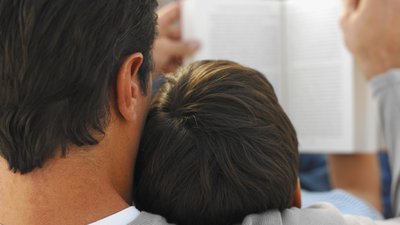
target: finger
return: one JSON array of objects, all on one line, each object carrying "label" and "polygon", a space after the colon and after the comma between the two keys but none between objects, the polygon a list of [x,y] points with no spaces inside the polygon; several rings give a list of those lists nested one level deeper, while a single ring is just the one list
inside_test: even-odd
[{"label": "finger", "polygon": [[162,8],[158,13],[159,19],[158,17],[158,21],[160,28],[161,29],[162,29],[166,28],[179,19],[180,15],[180,10],[179,3],[177,2],[171,2],[171,3]]},{"label": "finger", "polygon": [[342,14],[347,15],[345,14],[349,14],[355,11],[357,8],[359,4],[360,0],[342,0]]},{"label": "finger", "polygon": [[346,33],[347,27],[351,17],[352,17],[359,8],[360,2],[365,4],[365,0],[342,0],[342,9],[340,17],[340,24],[344,34]]},{"label": "finger", "polygon": [[167,64],[163,69],[163,72],[166,73],[171,73],[176,71],[179,66],[173,63],[171,63]]},{"label": "finger", "polygon": [[193,54],[200,46],[200,44],[199,42],[194,40],[183,42],[185,41],[170,41],[169,45],[168,43],[168,48],[171,56],[179,57],[183,56],[182,57]]},{"label": "finger", "polygon": [[165,73],[169,73],[174,72],[183,65],[183,57],[173,57],[165,67],[164,70]]},{"label": "finger", "polygon": [[181,38],[181,31],[180,27],[174,27],[170,29],[169,29],[167,34],[166,34],[168,38],[170,38],[174,40],[180,40]]}]

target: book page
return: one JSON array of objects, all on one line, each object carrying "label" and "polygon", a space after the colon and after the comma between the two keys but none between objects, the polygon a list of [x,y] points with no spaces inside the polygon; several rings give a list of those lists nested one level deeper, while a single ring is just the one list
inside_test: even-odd
[{"label": "book page", "polygon": [[285,108],[297,131],[300,145],[300,152],[319,153],[346,153],[354,152],[355,133],[354,110],[354,70],[352,57],[345,47],[342,38],[339,22],[341,7],[341,0],[287,0],[285,5],[287,52],[286,63],[288,90],[288,103]]},{"label": "book page", "polygon": [[187,59],[186,63],[190,63],[198,60],[213,59],[221,59],[234,61],[244,66],[257,70],[266,76],[273,86],[279,99],[281,95],[281,17],[282,3],[277,0],[266,0],[262,1],[258,0],[184,0],[181,7],[182,11],[181,15],[182,19],[183,39],[190,39],[195,38],[201,42],[201,48],[194,56]]}]

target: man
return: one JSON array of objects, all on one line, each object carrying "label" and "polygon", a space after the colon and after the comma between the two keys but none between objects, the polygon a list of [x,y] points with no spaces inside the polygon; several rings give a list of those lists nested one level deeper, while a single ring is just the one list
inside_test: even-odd
[{"label": "man", "polygon": [[[316,224],[400,224],[400,101],[400,1],[396,0],[343,0],[343,12],[341,23],[344,33],[344,39],[370,83],[374,96],[377,100],[379,105],[382,126],[390,157],[393,177],[392,194],[392,199],[395,218],[387,221],[374,221],[368,218],[341,214],[335,207],[326,203],[318,203],[304,209],[293,208],[282,210],[270,210],[264,213],[250,215],[245,218],[242,224],[251,225],[282,224],[286,225],[297,224],[305,224],[309,225]],[[132,224],[167,224],[165,220],[159,216],[146,213],[142,213]]]},{"label": "man", "polygon": [[[151,53],[156,30],[156,0],[121,0],[109,1],[87,0],[43,0],[37,1],[5,0],[0,3],[0,153],[0,224],[128,224],[140,213],[131,204],[131,190],[134,162],[151,95],[151,84],[150,73],[153,67]],[[156,50],[162,50],[163,58],[178,58],[195,50],[198,45],[181,42],[177,39],[172,39],[161,31],[163,38],[178,47],[172,49],[167,45],[155,46]],[[163,62],[156,60],[156,68],[165,68],[170,61]],[[170,28],[171,16],[160,29]]]}]

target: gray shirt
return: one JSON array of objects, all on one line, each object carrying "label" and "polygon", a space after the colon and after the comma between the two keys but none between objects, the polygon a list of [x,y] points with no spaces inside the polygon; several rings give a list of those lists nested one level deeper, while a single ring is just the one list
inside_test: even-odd
[{"label": "gray shirt", "polygon": [[[386,144],[389,151],[389,156],[392,174],[392,199],[393,211],[397,218],[384,221],[375,221],[369,218],[342,214],[332,205],[328,203],[315,203],[304,209],[292,208],[281,211],[275,210],[270,210],[261,214],[253,214],[246,217],[242,224],[245,225],[265,225],[269,224],[286,225],[319,225],[323,224],[330,225],[370,225],[374,224],[378,225],[383,224],[387,225],[394,224],[400,225],[400,69],[395,69],[376,77],[370,83],[374,98],[378,101],[380,120],[384,135]],[[167,225],[166,220],[160,216],[143,212],[133,221],[128,225]]]}]

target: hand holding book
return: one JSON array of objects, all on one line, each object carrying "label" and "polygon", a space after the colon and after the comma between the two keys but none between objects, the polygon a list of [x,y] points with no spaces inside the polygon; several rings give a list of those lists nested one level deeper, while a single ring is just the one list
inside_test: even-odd
[{"label": "hand holding book", "polygon": [[368,80],[379,74],[383,73],[392,68],[400,68],[400,5],[400,1],[394,0],[343,0],[343,7],[341,19],[341,24],[343,31],[344,39],[348,48],[353,54],[355,58]]},{"label": "hand holding book", "polygon": [[158,29],[159,33],[154,45],[154,51],[153,55],[155,63],[155,67],[153,73],[153,78],[160,73],[166,73],[175,71],[181,64],[183,57],[193,54],[199,47],[199,43],[193,40],[183,41],[181,39],[181,34],[179,22],[180,16],[180,10],[178,2],[174,2],[163,8],[158,12],[158,22],[159,24]]}]

